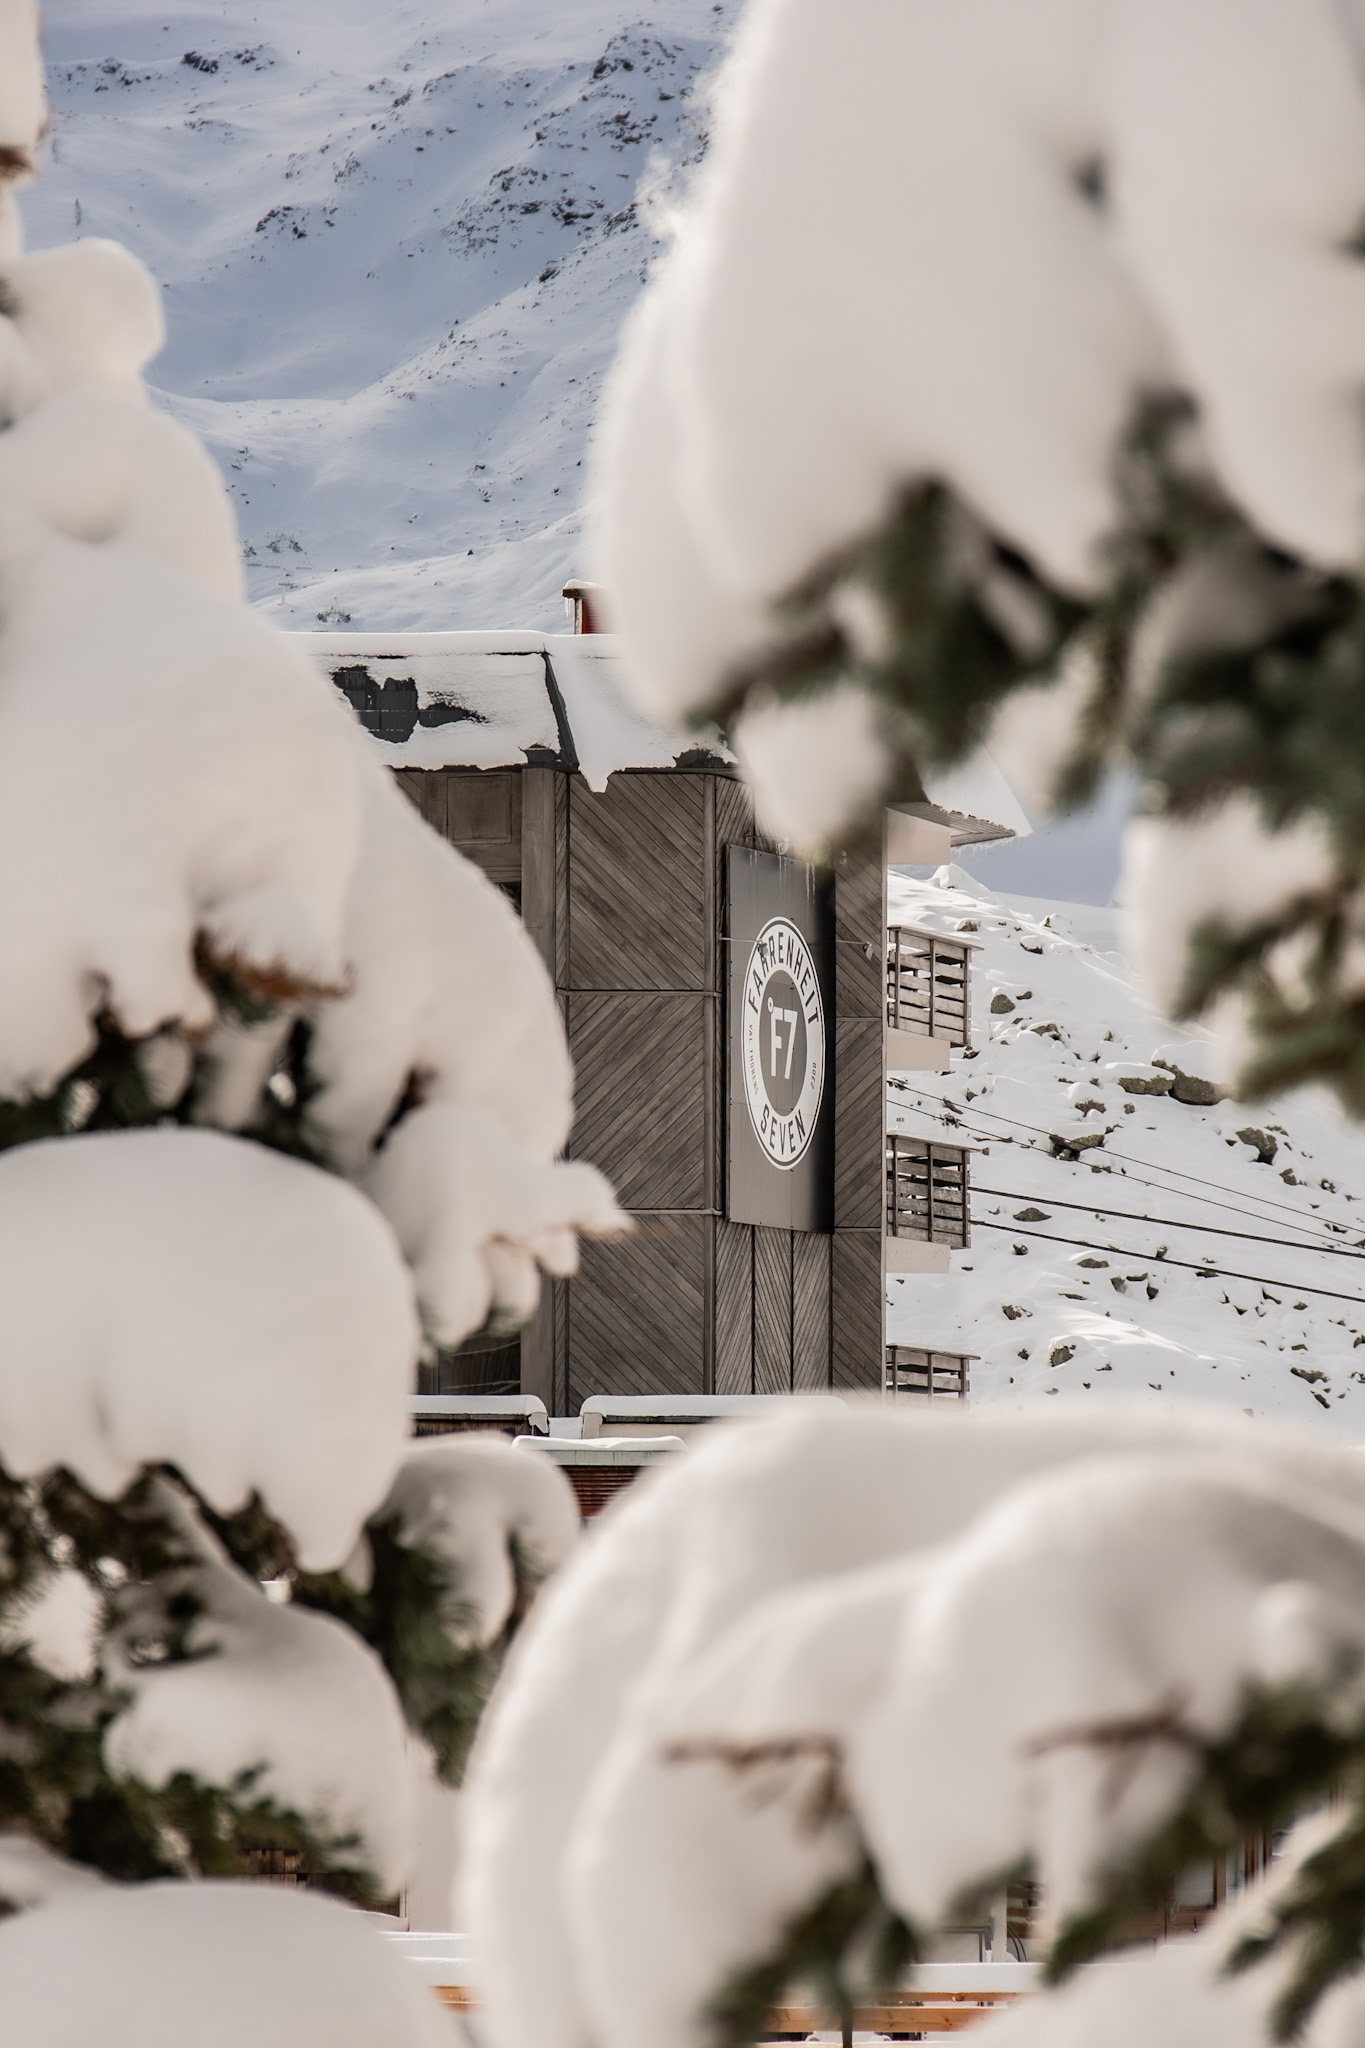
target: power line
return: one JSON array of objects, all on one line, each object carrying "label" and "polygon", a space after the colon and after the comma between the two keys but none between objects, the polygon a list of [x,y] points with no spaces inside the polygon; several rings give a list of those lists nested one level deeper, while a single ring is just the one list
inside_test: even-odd
[{"label": "power line", "polygon": [[[1146,1179],[1140,1173],[1120,1175],[1124,1181],[1148,1188],[1175,1200],[1202,1203],[1204,1207],[1220,1208],[1260,1222],[1276,1220],[1257,1215],[1255,1211],[1243,1208],[1234,1202],[1219,1202],[1175,1188],[1166,1187]],[[1003,1133],[987,1134],[966,1130],[964,1135],[985,1145],[991,1143],[1011,1143],[1022,1149],[1037,1149]],[[962,1117],[955,1115],[935,1116],[932,1112],[921,1110],[917,1112],[932,1121],[937,1121],[954,1130],[963,1131]],[[1333,1238],[1294,1247],[1301,1249],[1332,1249],[1337,1241]],[[1049,1162],[1075,1169],[1080,1164],[1080,1160],[1063,1158],[1051,1153]],[[1315,1236],[1315,1225],[1296,1222],[1291,1227],[1297,1228],[1310,1237]],[[1003,1119],[1015,1123],[1019,1128],[1036,1132],[1040,1135],[1051,1135],[1034,1126],[1019,1123],[1013,1119]],[[1214,1229],[1218,1227],[1213,1225],[1186,1224],[1180,1227]],[[1280,1238],[1267,1238],[1268,1242],[1289,1242]],[[1030,1196],[1022,1199],[1051,1199],[1047,1197]],[[1200,1183],[1211,1186],[1219,1185],[1214,1183]],[[1339,1226],[1344,1234],[1345,1226]],[[1100,1170],[1096,1166],[1092,1171]],[[1118,1156],[1109,1154],[1111,1158]],[[1174,1169],[1158,1169],[1168,1171]]]},{"label": "power line", "polygon": [[1301,1282],[1288,1282],[1212,1267],[1207,1264],[1168,1258],[1157,1259],[1154,1255],[1081,1239],[1074,1239],[1013,1224],[981,1219],[978,1226],[974,1218],[974,1227],[993,1228],[1013,1234],[1108,1253],[1118,1258],[1144,1260],[1150,1265],[1177,1267],[1194,1271],[1205,1277],[1229,1278],[1249,1281],[1264,1288],[1280,1287],[1289,1293],[1311,1293],[1365,1308],[1365,1296],[1348,1294]]},{"label": "power line", "polygon": [[1279,1245],[1283,1248],[1311,1250],[1316,1254],[1342,1257],[1365,1262],[1365,1252],[1334,1244],[1316,1244],[1294,1245],[1282,1238],[1256,1233],[1246,1233],[1218,1224],[1207,1224],[1147,1216],[1112,1209],[1096,1204],[1073,1202],[1060,1198],[995,1189],[971,1182],[971,1192],[1027,1202],[1047,1202],[1052,1206],[1152,1225],[1159,1228],[1198,1231],[1254,1242]]},{"label": "power line", "polygon": [[[1181,1189],[1165,1187],[1144,1178],[1141,1172],[1133,1172],[1120,1177],[1177,1199],[1194,1201],[1205,1200],[1206,1206],[1219,1207],[1257,1221],[1278,1220],[1259,1215],[1234,1200],[1208,1202],[1208,1198],[1185,1194]],[[1227,1196],[1236,1193],[1221,1184],[1162,1165],[1158,1162],[1135,1161],[1106,1149],[1106,1160],[1147,1169],[1190,1181],[1195,1185],[1210,1188]],[[1021,1143],[1005,1134],[972,1132],[964,1126],[962,1114],[936,1114],[922,1109],[919,1113],[952,1129],[966,1130],[966,1135],[983,1144],[994,1142]],[[1301,1213],[1291,1205],[1253,1194],[1242,1198],[1281,1211],[1293,1219],[1293,1227],[1310,1236],[1323,1234],[1327,1219],[1322,1224],[1301,1220]],[[1052,1133],[1042,1128],[982,1107],[971,1112],[1051,1140]],[[891,1085],[908,1092],[912,1084],[892,1079]],[[1053,1156],[1058,1163],[1074,1167],[1080,1162]],[[1332,1229],[1344,1233],[1349,1226],[1333,1223]]]},{"label": "power line", "polygon": [[[1106,1149],[1106,1157],[1119,1163],[1146,1168],[1179,1179],[1187,1180],[1196,1185],[1210,1188],[1226,1196],[1239,1195],[1241,1191],[1228,1190],[1224,1184],[1214,1182],[1202,1176],[1189,1174],[1154,1161],[1139,1161]],[[1253,1195],[1242,1194],[1242,1199],[1253,1201],[1264,1207],[1279,1210],[1294,1219],[1297,1227],[1305,1231],[1321,1228],[1320,1224],[1300,1220],[1301,1213],[1294,1205],[1282,1202],[1275,1198]],[[991,1119],[1014,1124],[1019,1128],[1028,1130],[1036,1135],[1051,1138],[1052,1134],[1039,1127],[1005,1117],[1000,1113],[985,1108],[980,1113]],[[1218,1204],[1244,1214],[1252,1214],[1234,1201]]]}]

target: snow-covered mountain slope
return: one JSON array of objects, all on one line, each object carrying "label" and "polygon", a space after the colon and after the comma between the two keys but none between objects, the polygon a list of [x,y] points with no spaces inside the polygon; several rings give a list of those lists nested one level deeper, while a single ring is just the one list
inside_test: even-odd
[{"label": "snow-covered mountain slope", "polygon": [[1328,1100],[1306,1093],[1257,1107],[1209,1101],[1210,1045],[1202,1031],[1175,1030],[1151,1014],[1118,950],[1118,913],[995,896],[957,867],[924,882],[892,872],[890,919],[974,938],[973,1050],[946,1075],[892,1076],[887,1127],[973,1147],[973,1238],[948,1275],[889,1282],[888,1339],[974,1353],[972,1399],[1024,1403],[1062,1393],[1084,1402],[1122,1393],[1161,1400],[1199,1398],[1326,1428],[1365,1442],[1365,1138]]},{"label": "snow-covered mountain slope", "polygon": [[362,0],[208,0],[153,9],[146,0],[71,0],[46,9],[46,45],[54,127],[43,176],[23,202],[30,246],[110,234],[143,256],[166,287],[170,342],[152,374],[169,409],[203,435],[221,462],[239,514],[254,599],[284,623],[429,628],[498,625],[560,627],[562,581],[585,571],[580,513],[587,444],[602,377],[657,243],[653,224],[704,147],[704,82],[736,10],[736,0],[653,0],[645,19],[623,0],[580,0],[570,9],[535,0],[401,0],[379,7]]}]

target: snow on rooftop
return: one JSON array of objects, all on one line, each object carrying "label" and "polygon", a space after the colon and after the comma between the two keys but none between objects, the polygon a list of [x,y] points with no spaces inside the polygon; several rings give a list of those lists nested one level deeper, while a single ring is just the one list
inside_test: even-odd
[{"label": "snow on rooftop", "polygon": [[[635,708],[627,687],[625,650],[618,635],[495,631],[302,633],[296,637],[304,650],[349,698],[392,768],[496,768],[537,764],[576,765],[593,791],[603,791],[611,774],[624,769],[663,769],[709,760],[734,765],[734,756],[717,733],[670,731]],[[952,819],[954,841],[1029,834],[1031,827],[1005,776],[982,748],[957,767],[924,778],[928,800]]]},{"label": "snow on rooftop", "polygon": [[901,1276],[888,1281],[888,1341],[973,1353],[972,1402],[1029,1405],[1052,1396],[1090,1404],[1120,1393],[1164,1403],[1196,1398],[1365,1440],[1365,1136],[1312,1090],[1257,1105],[1182,1101],[1164,1089],[1179,1068],[1183,1095],[1213,1094],[1213,1041],[1200,1027],[1173,1028],[1151,1011],[1119,949],[1119,913],[996,895],[955,866],[922,881],[894,869],[889,876],[890,919],[975,938],[972,1002],[974,1051],[946,1074],[893,1075],[888,1092],[888,1127],[979,1148],[971,1159],[973,1238],[946,1275]]},{"label": "snow on rooftop", "polygon": [[954,843],[975,841],[1001,837],[1028,837],[1032,830],[1028,817],[1000,767],[983,746],[951,768],[936,770],[922,778],[929,801],[961,822],[954,827]]},{"label": "snow on rooftop", "polygon": [[667,768],[703,755],[730,764],[734,758],[718,737],[668,732],[632,707],[624,686],[625,657],[617,636],[512,632],[376,633],[310,633],[297,636],[304,650],[350,699],[392,767],[489,769],[538,762],[578,766],[592,789],[601,791],[614,771],[631,768]]}]

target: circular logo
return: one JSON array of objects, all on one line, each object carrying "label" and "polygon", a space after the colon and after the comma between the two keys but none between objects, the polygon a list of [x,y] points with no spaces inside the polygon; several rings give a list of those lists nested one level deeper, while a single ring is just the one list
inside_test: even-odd
[{"label": "circular logo", "polygon": [[764,925],[753,944],[745,974],[741,1035],[741,1054],[746,1101],[755,1133],[767,1157],[780,1169],[789,1170],[799,1162],[811,1143],[823,1093],[825,1074],[825,1024],[818,976],[805,938],[789,920],[777,916]]}]

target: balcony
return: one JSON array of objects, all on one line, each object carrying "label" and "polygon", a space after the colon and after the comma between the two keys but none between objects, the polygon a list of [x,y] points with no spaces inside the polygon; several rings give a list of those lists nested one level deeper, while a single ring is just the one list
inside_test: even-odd
[{"label": "balcony", "polygon": [[922,1398],[931,1402],[937,1399],[953,1399],[964,1402],[969,1398],[969,1369],[974,1356],[892,1344],[886,1346],[884,1390],[888,1397]]},{"label": "balcony", "polygon": [[888,927],[886,954],[886,1067],[893,1071],[946,1071],[952,1050],[970,1047],[970,978],[972,943],[909,926]]},{"label": "balcony", "polygon": [[885,1139],[885,1260],[887,1273],[948,1271],[950,1251],[969,1245],[969,1150],[902,1133],[891,1133]]}]

